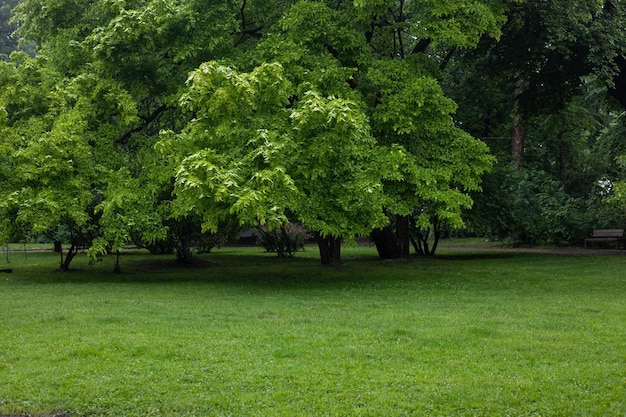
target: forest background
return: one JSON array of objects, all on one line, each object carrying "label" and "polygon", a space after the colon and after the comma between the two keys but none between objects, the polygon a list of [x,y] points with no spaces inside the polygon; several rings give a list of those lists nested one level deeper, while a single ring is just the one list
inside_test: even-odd
[{"label": "forest background", "polygon": [[0,8],[0,192],[1,232],[3,241],[21,241],[43,236],[71,244],[60,268],[67,269],[79,248],[86,247],[94,258],[117,252],[131,242],[157,252],[175,251],[182,260],[190,256],[192,245],[212,246],[233,237],[245,226],[285,231],[287,222],[298,222],[317,237],[322,263],[339,264],[341,243],[358,235],[371,236],[382,258],[407,257],[412,246],[421,254],[435,253],[426,237],[462,231],[519,244],[578,245],[595,228],[623,228],[626,221],[625,167],[626,143],[626,5],[618,1],[410,1],[406,0],[306,1],[152,1],[4,0]]}]

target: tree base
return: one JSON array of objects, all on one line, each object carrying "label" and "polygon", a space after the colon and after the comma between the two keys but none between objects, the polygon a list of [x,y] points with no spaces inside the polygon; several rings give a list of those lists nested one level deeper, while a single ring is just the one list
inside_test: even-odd
[{"label": "tree base", "polygon": [[370,236],[376,246],[380,259],[395,259],[408,258],[410,255],[410,242],[409,216],[397,216],[395,223],[395,232],[392,226],[387,226],[381,229],[376,229],[372,231]]},{"label": "tree base", "polygon": [[341,239],[329,236],[323,237],[318,234],[317,239],[320,255],[322,265],[325,265],[337,267],[341,266]]}]

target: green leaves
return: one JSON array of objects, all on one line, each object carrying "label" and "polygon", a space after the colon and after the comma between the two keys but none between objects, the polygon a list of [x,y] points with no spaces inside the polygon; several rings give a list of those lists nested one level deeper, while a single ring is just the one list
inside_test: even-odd
[{"label": "green leaves", "polygon": [[469,48],[476,47],[481,37],[485,34],[497,39],[501,34],[500,29],[506,20],[505,12],[507,8],[503,2],[489,1],[445,1],[430,0],[418,2],[414,7],[419,17],[415,17],[418,22],[423,15],[425,21],[424,36],[448,45]]},{"label": "green leaves", "polygon": [[420,70],[420,61],[406,59],[402,61],[385,59],[373,62],[367,74],[367,94],[377,94],[371,98],[371,125],[380,144],[385,146],[379,155],[385,182],[385,192],[388,198],[387,211],[392,214],[407,215],[417,207],[435,207],[442,219],[455,226],[462,226],[461,209],[471,207],[471,200],[466,192],[478,189],[481,175],[490,169],[493,160],[488,155],[488,150],[485,145],[455,126],[451,116],[456,109],[456,104],[445,96],[437,80],[428,75],[428,68]]},{"label": "green leaves", "polygon": [[248,74],[241,74],[233,69],[213,62],[203,64],[191,74],[186,82],[193,87],[181,97],[181,105],[190,111],[198,113],[203,118],[207,118],[206,123],[227,124],[230,120],[243,119],[251,116],[255,113],[263,113],[271,117],[287,104],[291,89],[291,84],[282,76],[282,67],[275,63],[261,65]]},{"label": "green leaves", "polygon": [[153,186],[144,182],[145,178],[134,178],[127,168],[122,168],[109,174],[106,189],[102,190],[102,201],[95,207],[95,211],[99,216],[100,236],[94,241],[89,253],[94,258],[100,257],[110,252],[115,253],[122,250],[133,238],[139,236],[144,243],[152,243],[166,238],[167,228],[162,226],[167,214],[160,210],[155,201],[155,196],[152,192]]},{"label": "green leaves", "polygon": [[82,3],[71,0],[24,0],[17,13],[24,34],[40,42],[40,56],[34,61],[17,54],[0,77],[0,128],[11,142],[2,147],[4,168],[19,163],[17,181],[4,191],[13,193],[11,211],[39,227],[69,218],[75,224],[98,222],[100,229],[93,254],[120,247],[135,234],[149,241],[161,237],[168,219],[200,219],[204,230],[213,231],[234,215],[242,225],[266,224],[270,229],[295,219],[324,236],[349,237],[386,224],[386,213],[407,213],[427,200],[456,216],[460,207],[470,205],[465,191],[478,188],[480,174],[491,165],[486,149],[454,126],[455,104],[444,96],[438,82],[438,62],[443,46],[473,47],[485,33],[497,37],[505,3],[493,0],[400,2],[384,0],[348,2],[275,2],[260,0],[244,2],[189,0],[104,0]]},{"label": "green leaves", "polygon": [[325,98],[313,91],[306,92],[296,106],[290,107],[288,99],[294,90],[283,74],[282,66],[275,63],[261,65],[248,73],[241,73],[213,62],[202,65],[189,79],[189,89],[180,102],[197,114],[176,141],[181,161],[176,174],[176,211],[181,216],[193,211],[202,213],[205,229],[212,230],[229,215],[236,215],[244,225],[266,224],[273,228],[285,223],[289,212],[310,228],[328,235],[349,237],[357,233],[365,233],[374,226],[383,223],[381,188],[374,165],[375,141],[369,133],[368,119],[355,101],[329,97]]},{"label": "green leaves", "polygon": [[[180,163],[176,169],[176,199],[174,203],[175,212],[179,217],[194,212],[201,213],[204,229],[215,231],[220,222],[232,214],[237,215],[242,224],[253,225],[259,222],[275,227],[285,222],[284,203],[295,190],[280,158],[283,150],[281,128],[287,120],[284,109],[289,91],[289,84],[282,75],[282,68],[276,64],[263,64],[250,73],[241,73],[213,62],[204,64],[188,78],[189,90],[181,99],[181,104],[197,114],[181,135],[165,138],[159,146],[164,150],[175,152]],[[175,148],[169,147],[166,143],[175,144]]]},{"label": "green leaves", "polygon": [[300,152],[293,168],[294,174],[299,179],[297,183],[303,194],[295,211],[298,217],[307,227],[320,232],[323,236],[346,237],[367,233],[373,228],[385,224],[387,220],[383,213],[383,198],[380,172],[377,168],[375,156],[378,151],[375,139],[370,135],[369,122],[359,103],[349,100],[332,97],[325,98],[314,92],[308,92],[291,116],[293,121]]},{"label": "green leaves", "polygon": [[[454,126],[452,116],[457,106],[444,96],[436,78],[437,66],[422,55],[385,57],[383,36],[403,37],[409,44],[411,31],[453,45],[472,46],[485,32],[497,37],[503,9],[499,3],[476,2],[462,5],[453,2],[409,4],[392,19],[407,19],[393,23],[403,32],[387,32],[385,28],[368,35],[367,31],[380,24],[362,11],[370,7],[385,15],[399,6],[392,2],[361,2],[356,8],[302,0],[289,9],[279,27],[281,34],[272,34],[257,49],[263,63],[245,73],[213,61],[201,65],[188,79],[189,90],[182,95],[181,104],[196,116],[175,141],[181,163],[177,171],[176,203],[181,215],[195,210],[203,214],[206,227],[213,228],[228,214],[237,214],[243,223],[285,221],[289,212],[311,230],[335,237],[366,233],[387,223],[385,213],[406,214],[428,202],[449,223],[461,225],[461,208],[472,205],[467,192],[478,188],[481,174],[492,165],[486,147]],[[437,26],[446,19],[458,25]],[[409,18],[409,8],[422,20]]]}]

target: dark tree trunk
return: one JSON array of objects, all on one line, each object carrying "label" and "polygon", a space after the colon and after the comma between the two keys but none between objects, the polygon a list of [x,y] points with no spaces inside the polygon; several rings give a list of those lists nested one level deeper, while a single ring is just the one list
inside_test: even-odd
[{"label": "dark tree trunk", "polygon": [[431,255],[434,255],[441,237],[441,233],[438,227],[435,227],[434,232],[434,241],[431,250]]},{"label": "dark tree trunk", "polygon": [[524,129],[522,125],[522,114],[516,114],[513,119],[513,124],[511,146],[511,155],[517,169],[521,168],[523,162],[524,150]]},{"label": "dark tree trunk", "polygon": [[376,229],[372,231],[370,236],[374,243],[381,259],[394,259],[405,258],[410,255],[410,241],[409,216],[397,216],[395,224],[395,232],[392,226],[387,226],[381,229]]},{"label": "dark tree trunk", "polygon": [[[434,227],[423,230],[419,228],[413,223],[413,236],[411,238],[411,242],[417,254],[421,256],[434,256],[441,236],[441,223],[436,216],[431,219],[432,226]],[[429,246],[428,240],[431,234],[431,230],[433,235],[433,242],[432,246]]]},{"label": "dark tree trunk", "polygon": [[73,259],[78,252],[78,246],[73,243],[72,242],[64,259],[63,256],[63,252],[61,248],[60,254],[61,258],[61,262],[59,270],[64,272],[69,270],[69,267]]},{"label": "dark tree trunk", "polygon": [[396,235],[398,243],[399,257],[405,258],[409,257],[410,253],[410,229],[409,216],[397,216],[396,221]]},{"label": "dark tree trunk", "polygon": [[337,267],[341,266],[341,240],[342,239],[330,236],[323,237],[317,233],[317,239],[320,255],[322,265],[334,266]]},{"label": "dark tree trunk", "polygon": [[393,231],[391,226],[387,226],[381,229],[375,229],[371,232],[370,236],[375,245],[380,259],[392,259],[397,257],[397,252],[395,235]]},{"label": "dark tree trunk", "polygon": [[428,239],[430,235],[430,228],[425,230],[417,229],[416,238],[417,244],[416,251],[419,255],[423,255],[430,256],[431,253],[428,242]]},{"label": "dark tree trunk", "polygon": [[524,155],[524,138],[525,133],[523,125],[523,116],[520,109],[519,102],[519,97],[522,92],[525,85],[525,81],[523,77],[516,82],[514,94],[514,116],[512,124],[511,152],[512,158],[517,169],[521,169]]},{"label": "dark tree trunk", "polygon": [[613,82],[614,84],[610,90],[610,94],[617,100],[626,108],[626,56],[620,56],[616,59],[616,63],[619,69],[618,74],[614,77]]},{"label": "dark tree trunk", "polygon": [[114,273],[121,273],[121,269],[119,259],[120,261],[120,258],[121,252],[118,250],[115,255],[115,259],[114,270],[113,268]]},{"label": "dark tree trunk", "polygon": [[188,236],[180,234],[178,238],[176,248],[176,257],[178,262],[183,263],[189,263],[193,257],[191,249],[191,243]]}]

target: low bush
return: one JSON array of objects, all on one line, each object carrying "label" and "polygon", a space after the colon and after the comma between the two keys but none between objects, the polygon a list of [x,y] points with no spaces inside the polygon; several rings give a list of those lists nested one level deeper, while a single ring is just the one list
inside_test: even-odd
[{"label": "low bush", "polygon": [[257,227],[258,235],[257,243],[268,252],[275,252],[280,257],[293,257],[296,252],[304,249],[304,244],[310,237],[304,228],[296,224],[290,223],[276,229],[270,230],[265,226],[261,226]]}]

